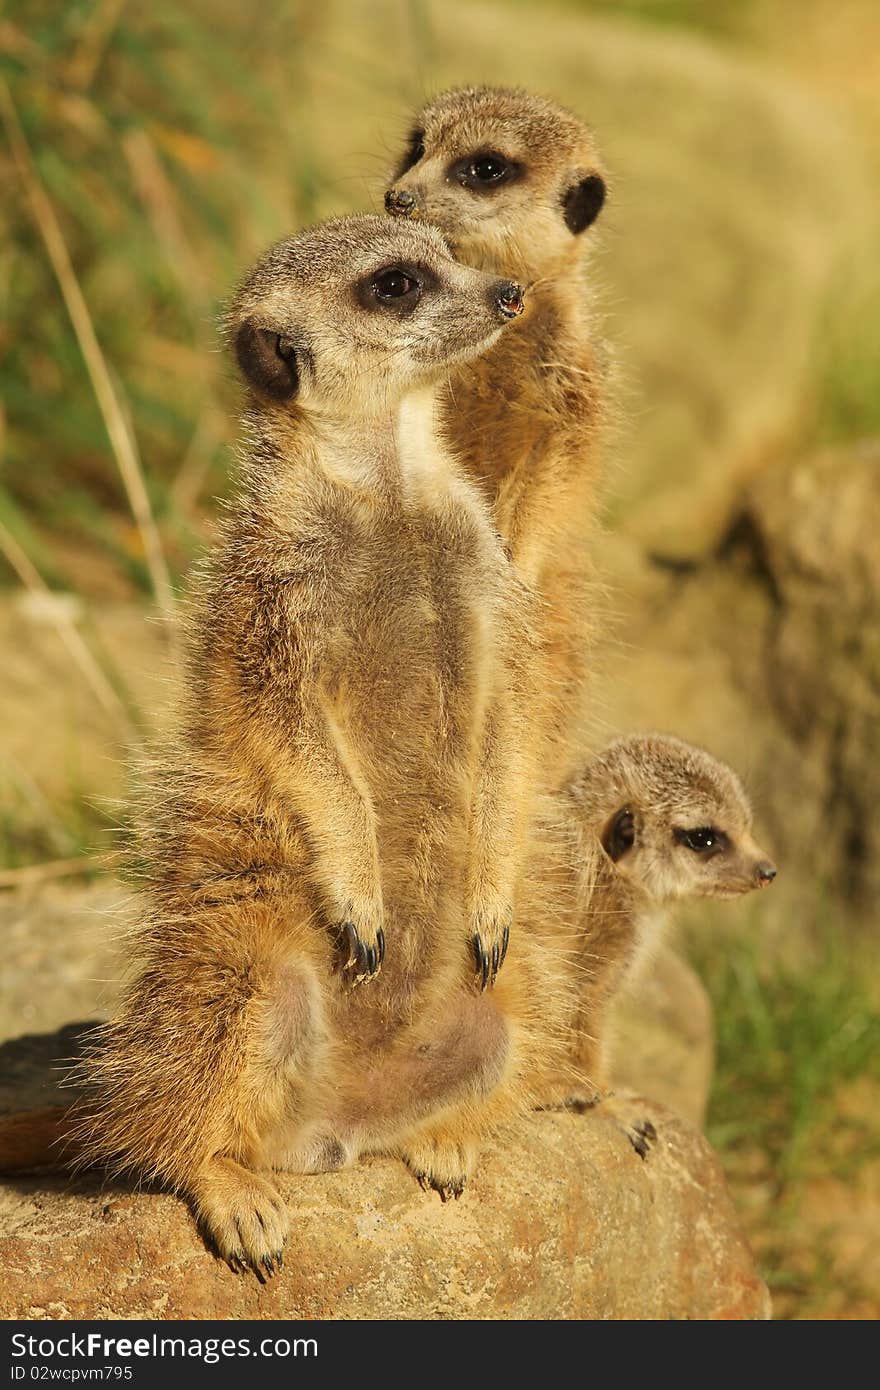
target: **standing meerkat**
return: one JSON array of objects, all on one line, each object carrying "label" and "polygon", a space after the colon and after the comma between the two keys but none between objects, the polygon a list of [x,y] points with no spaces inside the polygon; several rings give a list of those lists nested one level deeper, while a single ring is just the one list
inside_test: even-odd
[{"label": "standing meerkat", "polygon": [[397,218],[424,218],[439,226],[463,263],[517,278],[529,287],[527,310],[517,328],[480,359],[452,372],[444,419],[449,438],[471,477],[484,488],[515,567],[542,603],[532,687],[543,787],[554,789],[581,764],[586,748],[586,696],[599,590],[592,566],[590,541],[597,515],[600,439],[606,408],[604,349],[595,330],[584,266],[589,230],[605,204],[606,180],[593,136],[573,114],[548,100],[521,90],[483,87],[447,91],[419,112],[384,202]]},{"label": "standing meerkat", "polygon": [[[132,939],[133,975],[122,1002],[79,1070],[87,1091],[71,1135],[79,1160],[162,1180],[187,1197],[214,1247],[233,1265],[274,1273],[289,1221],[269,1169],[328,1167],[343,1160],[323,1121],[333,1098],[422,1011],[436,1016],[446,997],[475,1001],[470,948],[478,938],[485,984],[504,958],[518,856],[516,667],[526,633],[525,596],[501,547],[485,502],[454,466],[434,431],[434,388],[450,367],[488,348],[522,308],[518,285],[453,262],[438,231],[376,217],[329,222],[279,244],[259,263],[233,302],[228,327],[239,365],[251,389],[240,491],[206,570],[189,629],[189,676],[177,740],[152,773],[143,852],[151,870],[142,919]],[[491,1013],[466,1064],[471,1087],[495,1081],[506,1041]],[[408,1098],[413,1116],[429,1111],[433,1095],[415,1086]]]}]

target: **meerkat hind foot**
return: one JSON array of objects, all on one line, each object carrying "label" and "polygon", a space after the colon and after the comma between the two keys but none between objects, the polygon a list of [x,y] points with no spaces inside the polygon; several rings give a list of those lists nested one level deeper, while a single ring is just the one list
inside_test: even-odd
[{"label": "meerkat hind foot", "polygon": [[642,1160],[646,1159],[653,1144],[657,1139],[657,1130],[650,1120],[644,1119],[632,1125],[622,1125],[623,1131],[637,1154]]},{"label": "meerkat hind foot", "polygon": [[560,1107],[578,1114],[583,1114],[599,1105],[604,1101],[610,1099],[613,1093],[609,1091],[580,1091],[574,1092],[564,1098]]},{"label": "meerkat hind foot", "polygon": [[289,1229],[289,1216],[282,1197],[268,1180],[231,1159],[218,1157],[206,1164],[189,1190],[197,1221],[208,1243],[234,1272],[242,1273],[250,1269],[263,1284],[283,1266],[282,1253]]},{"label": "meerkat hind foot", "polygon": [[628,1139],[640,1158],[645,1159],[651,1151],[651,1145],[656,1143],[658,1133],[650,1120],[634,1116],[630,1109],[634,1102],[625,1095],[617,1095],[609,1088],[597,1088],[593,1091],[572,1091],[562,1102],[562,1108],[583,1115],[600,1105],[607,1110],[615,1125]]},{"label": "meerkat hind foot", "polygon": [[443,1203],[452,1199],[459,1200],[473,1171],[475,1158],[468,1145],[453,1142],[425,1139],[402,1149],[399,1154],[425,1192],[436,1191]]}]

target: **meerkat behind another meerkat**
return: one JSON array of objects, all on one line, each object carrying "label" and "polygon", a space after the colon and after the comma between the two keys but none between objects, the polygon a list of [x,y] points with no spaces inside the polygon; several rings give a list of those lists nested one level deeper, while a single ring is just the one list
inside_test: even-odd
[{"label": "meerkat behind another meerkat", "polygon": [[589,231],[606,201],[606,179],[593,136],[573,114],[549,100],[521,90],[483,87],[448,91],[426,105],[417,117],[384,202],[395,217],[426,219],[441,227],[462,262],[522,280],[529,288],[527,310],[517,327],[482,358],[451,373],[444,423],[456,452],[492,503],[498,527],[520,574],[542,602],[532,688],[534,736],[538,739],[541,786],[552,791],[582,763],[588,744],[585,727],[589,671],[600,595],[590,550],[598,509],[600,440],[607,411],[606,352],[596,333],[584,268]]},{"label": "meerkat behind another meerkat", "polygon": [[[79,1073],[88,1090],[70,1134],[80,1160],[165,1181],[188,1198],[213,1244],[230,1263],[273,1274],[289,1221],[268,1170],[328,1166],[345,1160],[323,1121],[333,1097],[424,1010],[458,993],[466,1010],[474,996],[471,939],[495,976],[506,947],[518,850],[516,668],[526,636],[525,597],[499,542],[487,506],[435,437],[433,389],[450,367],[486,349],[522,308],[515,283],[456,264],[437,230],[372,217],[329,222],[281,243],[265,256],[237,295],[228,323],[238,362],[252,390],[240,491],[206,571],[189,630],[189,684],[177,742],[155,767],[146,815],[145,856],[151,867],[143,915],[132,941],[134,975],[117,1013],[102,1029]],[[504,1066],[506,1038],[489,1008],[476,1052],[467,1053],[467,1087],[480,1091]],[[412,1117],[429,1112],[435,1091],[414,1084],[407,1097]],[[334,952],[341,947],[343,970],[333,973]]]}]

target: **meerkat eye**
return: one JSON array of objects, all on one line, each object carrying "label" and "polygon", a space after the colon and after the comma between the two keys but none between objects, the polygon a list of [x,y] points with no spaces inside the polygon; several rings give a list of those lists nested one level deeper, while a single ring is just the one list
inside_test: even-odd
[{"label": "meerkat eye", "polygon": [[418,281],[411,275],[399,268],[391,268],[375,276],[372,282],[372,290],[376,299],[383,303],[403,301],[408,298],[417,298],[421,291],[421,287]]},{"label": "meerkat eye", "polygon": [[471,168],[472,175],[481,182],[488,184],[496,183],[507,175],[508,166],[506,161],[493,155],[487,155],[473,161]]},{"label": "meerkat eye", "polygon": [[451,173],[461,185],[476,192],[487,192],[513,179],[519,172],[519,166],[496,152],[491,151],[470,156],[453,166]]},{"label": "meerkat eye", "polygon": [[719,830],[713,827],[699,827],[692,829],[675,829],[674,835],[677,842],[698,853],[705,853],[723,848],[727,842],[727,837]]}]

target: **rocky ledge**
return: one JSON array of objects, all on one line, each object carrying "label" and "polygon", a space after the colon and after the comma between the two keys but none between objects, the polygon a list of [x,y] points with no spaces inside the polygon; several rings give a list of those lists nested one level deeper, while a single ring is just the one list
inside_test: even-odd
[{"label": "rocky ledge", "polygon": [[[264,1287],[251,1276],[236,1276],[206,1251],[185,1205],[170,1194],[42,1176],[7,1179],[0,1190],[0,1314],[3,1318],[200,1319],[208,1318],[433,1319],[735,1319],[769,1317],[769,1298],[736,1221],[718,1161],[701,1135],[687,1122],[656,1103],[625,1094],[585,1115],[541,1113],[486,1149],[477,1175],[460,1202],[445,1204],[422,1192],[400,1163],[379,1159],[342,1172],[280,1180],[295,1217],[284,1272]],[[15,1094],[39,1104],[49,1057],[71,1054],[71,1031],[4,1044],[3,1106],[14,1104]],[[649,1122],[657,1134],[644,1159],[636,1152],[626,1131]]]}]

